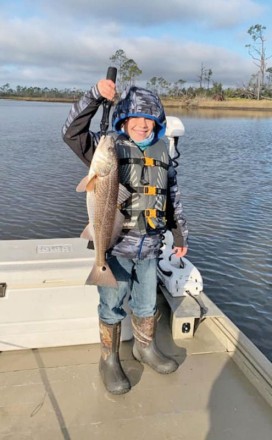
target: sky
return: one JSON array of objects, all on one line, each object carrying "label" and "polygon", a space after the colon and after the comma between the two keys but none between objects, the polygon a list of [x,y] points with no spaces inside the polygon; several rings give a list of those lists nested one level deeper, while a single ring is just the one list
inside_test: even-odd
[{"label": "sky", "polygon": [[65,89],[65,88],[87,90],[101,78],[105,77],[108,66],[112,65],[110,58],[119,49],[123,50],[127,58],[132,58],[143,72],[137,80],[137,85],[145,86],[152,77],[161,77],[170,82],[184,80],[186,85],[198,86],[201,67],[212,70],[211,81],[222,83],[224,87],[240,87],[246,84],[257,69],[245,46],[254,43],[248,32],[249,27],[259,24],[266,27],[265,34],[266,56],[272,55],[272,0],[26,0],[0,0],[0,87],[8,82],[13,89],[17,86],[32,86]]}]

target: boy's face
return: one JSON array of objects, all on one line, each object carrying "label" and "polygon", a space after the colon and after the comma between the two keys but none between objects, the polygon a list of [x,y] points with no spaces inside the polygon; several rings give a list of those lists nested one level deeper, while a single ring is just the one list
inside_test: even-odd
[{"label": "boy's face", "polygon": [[153,120],[142,117],[130,117],[125,121],[124,126],[125,131],[133,141],[141,141],[145,139],[150,136],[154,128],[155,124]]}]

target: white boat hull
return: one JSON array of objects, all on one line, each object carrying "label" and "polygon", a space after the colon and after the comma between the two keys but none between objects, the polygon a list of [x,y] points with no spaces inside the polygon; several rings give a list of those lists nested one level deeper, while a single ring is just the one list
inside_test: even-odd
[{"label": "white boat hull", "polygon": [[[2,285],[6,284],[6,291],[0,299],[0,351],[23,349],[86,344],[99,342],[99,333],[97,309],[99,296],[96,286],[86,286],[85,282],[94,261],[94,252],[87,249],[85,240],[75,238],[73,239],[63,239],[4,241],[0,241],[0,281]],[[123,321],[122,332],[122,340],[128,340],[132,338],[132,333],[129,316]]]}]

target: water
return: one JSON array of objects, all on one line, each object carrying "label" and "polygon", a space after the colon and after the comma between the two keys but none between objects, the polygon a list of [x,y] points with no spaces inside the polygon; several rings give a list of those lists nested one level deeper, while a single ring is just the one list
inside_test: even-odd
[{"label": "water", "polygon": [[[271,189],[272,177],[272,148],[271,113],[235,112],[219,113],[211,111],[178,114],[171,111],[167,113],[181,117],[186,129],[184,137],[180,139],[179,147],[182,151],[178,177],[183,195],[183,202],[190,229],[190,249],[188,257],[199,269],[204,279],[205,291],[213,300],[258,347],[272,361],[272,255],[271,251],[272,207]],[[60,133],[71,104],[20,102],[0,100],[0,148],[1,154],[0,169],[1,181],[0,204],[0,239],[57,238],[79,236],[87,221],[85,195],[74,192],[76,186],[88,169],[63,142]],[[101,115],[99,113],[93,122],[94,129],[98,129]]]}]

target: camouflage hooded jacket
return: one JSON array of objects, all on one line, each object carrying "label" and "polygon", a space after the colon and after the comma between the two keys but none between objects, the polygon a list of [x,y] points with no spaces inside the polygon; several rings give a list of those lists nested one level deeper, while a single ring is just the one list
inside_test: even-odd
[{"label": "camouflage hooded jacket", "polygon": [[[100,94],[95,85],[90,91],[85,93],[77,103],[73,104],[62,130],[63,139],[84,163],[89,167],[91,162],[95,149],[100,139],[100,132],[94,132],[90,130],[91,121],[104,99]],[[122,132],[121,129],[122,121],[128,117],[133,116],[145,116],[154,120],[156,124],[156,129],[153,144],[163,137],[165,130],[165,115],[159,99],[152,94],[145,96],[144,94],[149,92],[144,89],[134,88],[130,89],[129,93],[119,101],[113,113],[112,122],[114,131],[118,134]],[[111,254],[133,259],[156,258],[159,254],[162,236],[160,231],[156,234],[143,234],[136,230],[132,229],[122,233],[122,237],[112,249]],[[176,172],[169,157],[167,196],[166,215],[167,222],[166,227],[173,233],[175,246],[188,246],[187,242],[188,234],[186,220],[183,214],[183,210],[176,178]],[[144,103],[148,103],[147,107]],[[128,140],[133,143],[131,139]]]}]

